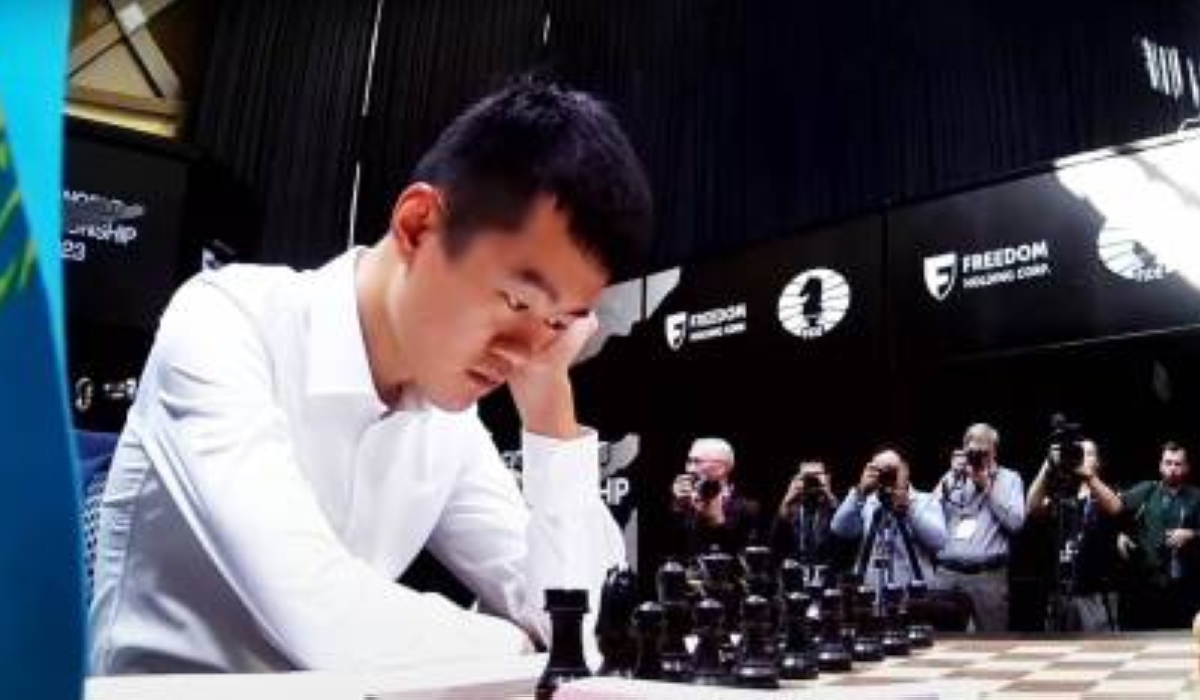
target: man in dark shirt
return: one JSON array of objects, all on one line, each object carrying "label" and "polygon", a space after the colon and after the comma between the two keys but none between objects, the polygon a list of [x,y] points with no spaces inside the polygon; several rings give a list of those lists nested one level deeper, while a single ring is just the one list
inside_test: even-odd
[{"label": "man in dark shirt", "polygon": [[1167,442],[1162,449],[1159,480],[1141,482],[1118,495],[1097,479],[1093,484],[1093,492],[1105,512],[1123,517],[1132,534],[1119,538],[1119,550],[1130,562],[1132,570],[1127,593],[1121,597],[1129,603],[1123,606],[1122,626],[1127,629],[1143,629],[1188,627],[1200,601],[1200,572],[1197,568],[1197,531],[1200,527],[1200,489],[1186,483],[1190,470],[1187,450],[1177,442]]},{"label": "man in dark shirt", "polygon": [[748,544],[760,537],[760,507],[757,502],[738,493],[732,479],[735,462],[733,447],[726,440],[719,438],[702,438],[694,441],[689,451],[685,472],[676,477],[672,486],[672,508],[676,530],[675,540],[676,554],[690,558],[716,548],[735,556]]},{"label": "man in dark shirt", "polygon": [[831,531],[832,518],[838,506],[838,501],[832,492],[830,476],[824,462],[817,460],[807,460],[802,462],[778,508],[771,531],[771,548],[778,558],[793,558],[805,564],[835,565],[834,559],[845,547],[840,548]]}]

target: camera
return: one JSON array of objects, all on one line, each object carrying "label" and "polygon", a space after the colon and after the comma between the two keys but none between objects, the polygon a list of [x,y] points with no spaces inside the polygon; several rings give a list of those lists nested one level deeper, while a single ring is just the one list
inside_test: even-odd
[{"label": "camera", "polygon": [[1078,486],[1079,477],[1076,472],[1082,464],[1084,459],[1083,438],[1080,425],[1070,421],[1060,412],[1051,418],[1051,428],[1048,440],[1048,458],[1052,483],[1052,493],[1072,493]]},{"label": "camera", "polygon": [[882,505],[887,508],[891,507],[898,480],[898,469],[893,466],[883,466],[878,468],[877,487],[877,497]]},{"label": "camera", "polygon": [[721,493],[722,487],[719,481],[708,479],[702,479],[697,482],[695,489],[700,500],[705,502],[710,501],[715,498]]},{"label": "camera", "polygon": [[964,454],[967,465],[973,470],[978,471],[984,468],[988,453],[984,450],[976,448],[971,448],[966,450]]}]

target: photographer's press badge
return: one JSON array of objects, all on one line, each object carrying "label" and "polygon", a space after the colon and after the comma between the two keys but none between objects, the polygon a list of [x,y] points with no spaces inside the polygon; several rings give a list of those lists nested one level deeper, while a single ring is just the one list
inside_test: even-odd
[{"label": "photographer's press badge", "polygon": [[955,526],[953,535],[955,540],[969,540],[975,532],[977,527],[977,521],[975,517],[965,517]]}]

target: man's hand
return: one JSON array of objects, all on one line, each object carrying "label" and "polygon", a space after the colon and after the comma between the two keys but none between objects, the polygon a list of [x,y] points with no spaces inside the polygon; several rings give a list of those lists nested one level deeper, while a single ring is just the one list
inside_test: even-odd
[{"label": "man's hand", "polygon": [[878,486],[880,469],[871,461],[863,469],[858,486],[859,496],[864,497],[875,491]]},{"label": "man's hand", "polygon": [[1167,530],[1167,535],[1166,542],[1169,547],[1173,549],[1178,549],[1192,540],[1196,534],[1195,530],[1183,528]]},{"label": "man's hand", "polygon": [[1137,549],[1137,545],[1126,533],[1119,533],[1117,540],[1117,549],[1122,559],[1127,560],[1131,559],[1131,554],[1133,550]]},{"label": "man's hand", "polygon": [[779,513],[780,517],[787,518],[791,515],[792,506],[802,497],[804,489],[803,475],[799,473],[792,478],[787,491],[779,507]]},{"label": "man's hand", "polygon": [[990,486],[993,478],[990,469],[985,468],[973,469],[971,473],[971,479],[979,492],[986,491]]},{"label": "man's hand", "polygon": [[569,377],[569,368],[588,340],[598,330],[599,322],[594,312],[588,316],[575,320],[547,347],[510,375],[508,384],[525,430],[544,436],[563,439],[573,439],[579,436],[580,429],[576,420],[573,393]]},{"label": "man's hand", "polygon": [[672,493],[676,511],[684,511],[691,510],[693,505],[693,498],[695,494],[695,485],[696,477],[688,472],[677,476],[672,485]]}]

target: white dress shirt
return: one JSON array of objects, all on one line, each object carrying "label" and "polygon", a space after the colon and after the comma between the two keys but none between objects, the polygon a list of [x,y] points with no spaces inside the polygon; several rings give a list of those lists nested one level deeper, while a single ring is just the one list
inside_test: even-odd
[{"label": "white dress shirt", "polygon": [[420,594],[394,583],[424,545],[479,596],[481,608],[500,614],[545,641],[549,622],[542,609],[544,588],[588,587],[594,612],[605,569],[625,559],[621,534],[599,497],[598,440],[593,430],[569,442],[524,433],[523,496],[474,410],[454,413],[439,410],[411,393],[393,410],[379,402],[372,380],[357,313],[354,273],[358,250],[348,252],[317,271],[239,265],[201,274],[180,288],[165,313],[115,457],[101,508],[91,621],[92,673],[280,670],[296,668],[369,669],[522,651],[528,636],[507,620],[459,608],[439,595]]}]

